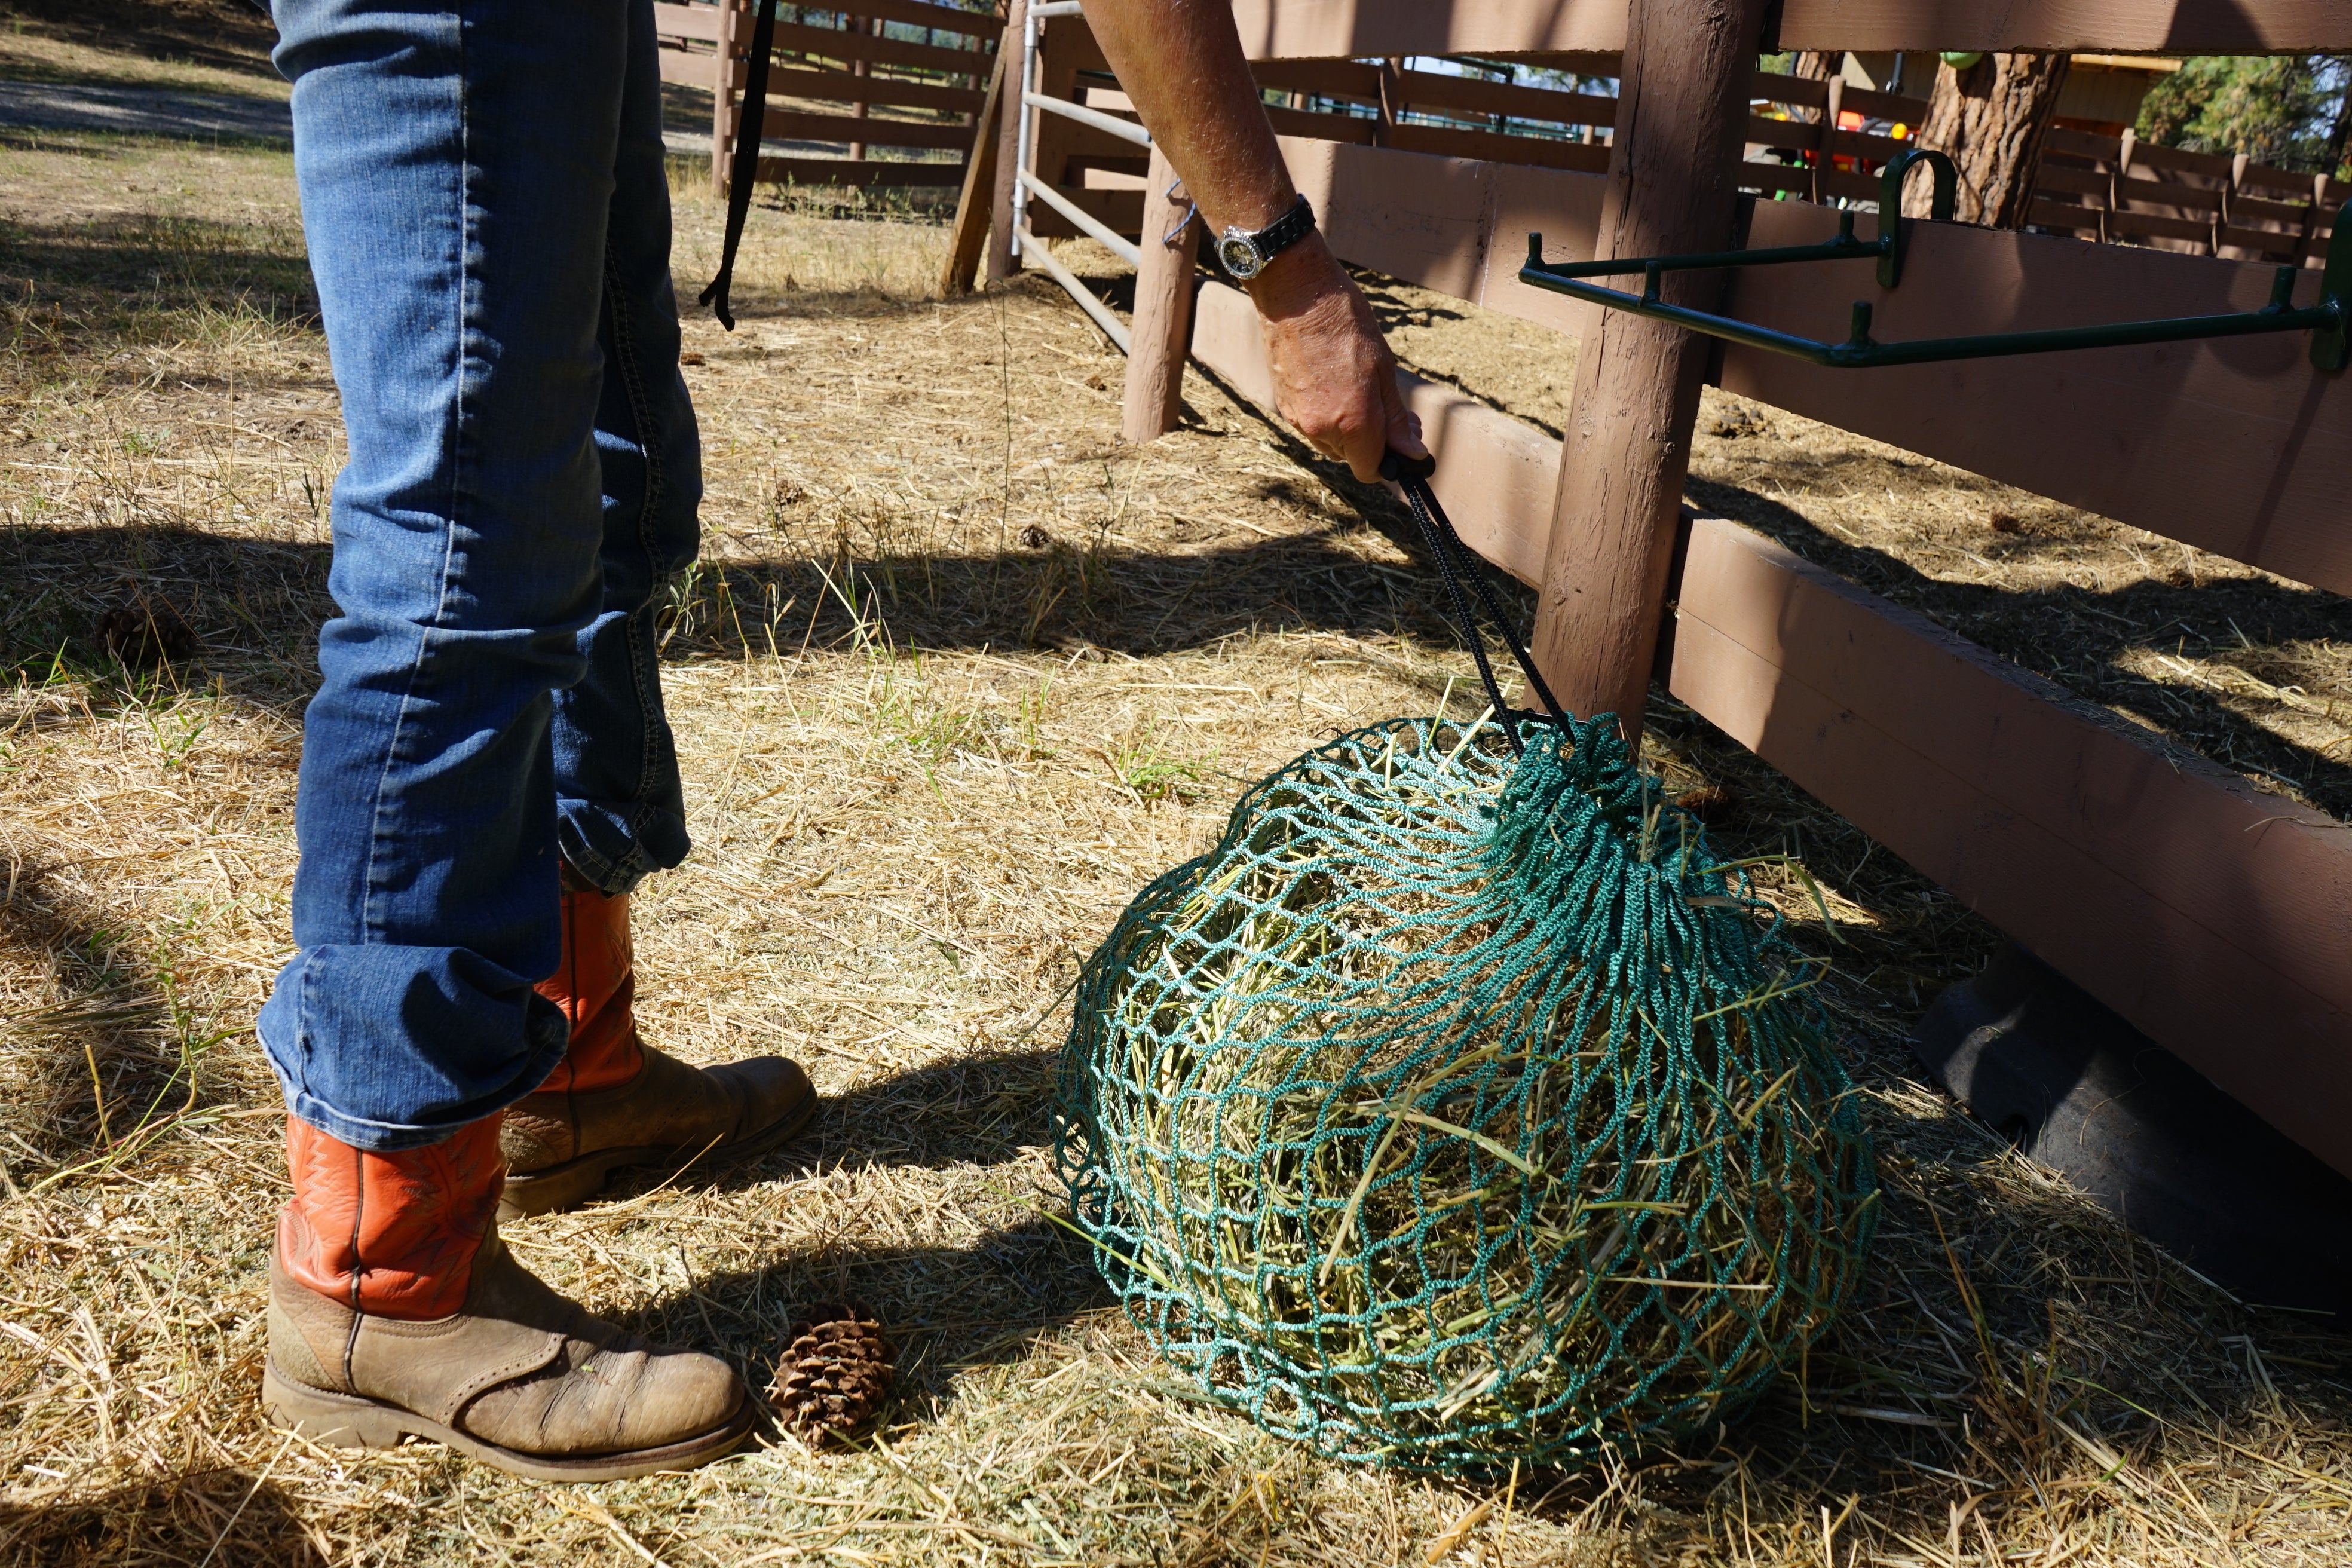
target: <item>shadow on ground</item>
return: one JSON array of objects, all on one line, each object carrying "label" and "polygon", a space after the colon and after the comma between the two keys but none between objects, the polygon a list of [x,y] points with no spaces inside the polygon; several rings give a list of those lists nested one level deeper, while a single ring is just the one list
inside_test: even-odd
[{"label": "shadow on ground", "polygon": [[[316,292],[299,234],[196,216],[142,214],[73,223],[21,224],[0,221],[0,320],[13,354],[30,357],[36,373],[48,363],[86,374],[117,348],[187,336],[191,313],[247,314],[288,327],[314,328],[320,321]],[[0,133],[3,144],[34,132]],[[94,159],[108,155],[101,146],[89,152]],[[168,333],[156,323],[171,316]]]},{"label": "shadow on ground", "polygon": [[173,63],[189,62],[272,81],[278,79],[268,58],[278,35],[268,14],[251,0],[11,0],[8,17],[16,28],[104,50]]},{"label": "shadow on ground", "polygon": [[65,1165],[113,1149],[134,1155],[156,1131],[201,1101],[190,1092],[190,1078],[198,1068],[183,1048],[192,1043],[149,952],[120,923],[62,884],[53,866],[20,859],[12,863],[5,899],[0,899],[0,951],[21,955],[52,976],[62,995],[58,1003],[7,1018],[5,1037],[12,1064],[20,1069],[0,1118],[21,1149],[38,1151]]},{"label": "shadow on ground", "polygon": [[0,1505],[0,1562],[40,1568],[113,1568],[127,1563],[301,1565],[315,1568],[329,1557],[301,1521],[297,1500],[277,1483],[230,1467],[127,1484],[103,1493],[53,1501]]},{"label": "shadow on ground", "polygon": [[[1054,1215],[1041,1212],[961,1246],[873,1247],[844,1244],[824,1236],[782,1250],[753,1268],[719,1271],[697,1279],[689,1289],[644,1307],[627,1320],[638,1332],[719,1352],[738,1361],[756,1386],[764,1386],[800,1313],[814,1302],[849,1300],[878,1315],[900,1349],[899,1401],[949,1401],[960,1373],[1020,1358],[1031,1342],[1080,1314],[1112,1303],[1084,1243]],[[886,1186],[894,1169],[1003,1166],[1050,1138],[1046,1110],[1059,1052],[1039,1048],[963,1057],[883,1077],[828,1100],[810,1131],[772,1157],[721,1173],[709,1184],[725,1191],[823,1171],[853,1173],[842,1202],[855,1205],[860,1186]],[[610,1195],[624,1201],[633,1187],[616,1187]]]},{"label": "shadow on ground", "polygon": [[[1079,537],[961,553],[871,549],[877,529],[833,526],[807,554],[705,562],[677,585],[664,643],[669,657],[752,658],[857,640],[923,650],[1026,648],[1151,657],[1208,645],[1243,631],[1327,630],[1361,637],[1407,635],[1437,648],[1459,646],[1438,583],[1424,572],[1368,561],[1326,534],[1297,534],[1159,553]],[[1693,480],[1693,499],[1757,527],[1810,558],[2034,670],[2063,670],[2069,689],[2163,729],[2192,732],[2216,762],[2287,782],[2333,815],[2352,819],[2352,763],[2266,730],[2210,690],[2157,681],[2126,667],[2126,655],[2154,645],[2158,626],[2188,653],[2240,659],[2254,674],[2292,685],[2292,670],[2267,668],[2240,634],[2260,645],[2352,637],[2352,613],[2340,596],[2284,584],[2233,577],[2192,587],[2147,578],[2116,589],[2018,590],[1933,581],[1888,554],[1839,542],[1785,506],[1748,491]],[[221,537],[194,529],[19,526],[0,531],[0,562],[20,597],[0,630],[0,668],[41,682],[60,664],[87,675],[105,673],[110,658],[94,637],[98,619],[152,583],[201,638],[205,651],[178,677],[193,686],[216,675],[231,691],[278,703],[308,691],[316,625],[329,613],[324,546]],[[1368,506],[1360,518],[1386,531],[1397,525]],[[1524,620],[1529,595],[1511,595]]]}]

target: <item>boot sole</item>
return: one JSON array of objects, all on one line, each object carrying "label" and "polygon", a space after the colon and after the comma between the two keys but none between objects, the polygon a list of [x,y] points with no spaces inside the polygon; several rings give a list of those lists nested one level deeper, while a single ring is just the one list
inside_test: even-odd
[{"label": "boot sole", "polygon": [[[682,1168],[700,1152],[692,1149],[663,1145],[643,1145],[604,1150],[527,1174],[508,1173],[499,1210],[499,1220],[505,1221],[571,1208],[594,1196],[617,1169],[668,1164]],[[764,1153],[801,1131],[815,1113],[820,1097],[812,1089],[798,1107],[769,1126],[747,1137],[716,1145],[703,1158],[711,1171]]]},{"label": "boot sole", "polygon": [[633,1479],[655,1473],[690,1470],[732,1451],[749,1436],[754,1413],[747,1397],[734,1415],[719,1428],[676,1443],[620,1453],[570,1458],[526,1454],[490,1444],[434,1420],[378,1401],[313,1388],[286,1377],[267,1363],[262,1389],[262,1406],[270,1424],[325,1446],[348,1448],[391,1448],[412,1436],[448,1446],[493,1468],[530,1479],[559,1482],[585,1482]]}]

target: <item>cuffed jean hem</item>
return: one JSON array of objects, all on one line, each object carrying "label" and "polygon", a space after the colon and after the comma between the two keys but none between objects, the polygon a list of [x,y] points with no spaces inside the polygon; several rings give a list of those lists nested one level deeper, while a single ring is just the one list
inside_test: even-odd
[{"label": "cuffed jean hem", "polygon": [[416,1125],[367,1121],[346,1117],[319,1099],[289,1087],[280,1075],[289,1114],[345,1144],[374,1153],[394,1153],[435,1144],[521,1099],[545,1079],[563,1054],[559,1050],[532,1078],[529,1086],[478,1114],[468,1114],[440,1123]]},{"label": "cuffed jean hem", "polygon": [[566,867],[577,878],[607,897],[629,893],[656,871],[672,868],[685,858],[683,851],[674,858],[661,859],[648,853],[642,842],[635,843],[618,860],[600,854],[583,840],[567,821],[558,820],[559,851]]},{"label": "cuffed jean hem", "polygon": [[[311,949],[288,963],[257,1022],[257,1033],[291,1114],[342,1142],[370,1152],[390,1153],[430,1144],[503,1110],[539,1088],[561,1061],[570,1043],[562,1011],[526,983],[468,954],[373,945]],[[435,994],[400,996],[370,983],[372,970],[406,979],[468,977],[489,982],[474,988],[441,984]],[[370,1012],[405,1019],[408,1026],[366,1030],[356,1020]]]}]

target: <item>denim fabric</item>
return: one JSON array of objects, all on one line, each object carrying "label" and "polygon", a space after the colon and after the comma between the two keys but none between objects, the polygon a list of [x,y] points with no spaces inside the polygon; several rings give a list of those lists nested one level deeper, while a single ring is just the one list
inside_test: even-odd
[{"label": "denim fabric", "polygon": [[696,427],[680,375],[651,0],[278,0],[278,67],[290,79],[303,221],[349,436],[349,460],[333,491],[331,591],[340,613],[320,630],[321,688],[308,710],[298,796],[293,935],[299,947],[259,1018],[261,1038],[295,1115],[346,1142],[384,1152],[430,1142],[527,1094],[553,1068],[566,1044],[562,1016],[530,988],[557,964],[559,858],[604,891],[621,891],[688,851],[674,748],[662,709],[652,632],[657,594],[695,552],[699,473]]}]

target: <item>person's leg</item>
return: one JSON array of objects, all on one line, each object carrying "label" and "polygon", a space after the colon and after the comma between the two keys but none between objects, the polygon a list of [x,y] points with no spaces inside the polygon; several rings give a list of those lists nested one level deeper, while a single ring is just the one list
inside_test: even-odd
[{"label": "person's leg", "polygon": [[297,178],[352,453],[334,492],[332,591],[340,612],[320,632],[321,689],[308,711],[298,803],[297,944],[259,1025],[288,1100],[291,1184],[272,1272],[265,1406],[273,1419],[323,1441],[372,1446],[431,1436],[508,1469],[556,1479],[604,1479],[696,1463],[733,1447],[749,1428],[740,1381],[714,1357],[654,1351],[554,1296],[504,1253],[491,1223],[502,1189],[499,1111],[535,1088],[566,1048],[564,1012],[532,988],[558,965],[560,897],[550,693],[581,678],[580,635],[597,612],[603,521],[593,426],[604,374],[596,337],[630,0],[278,0],[279,65],[293,80]]},{"label": "person's leg", "polygon": [[677,865],[688,848],[676,751],[662,704],[655,620],[669,580],[695,558],[701,484],[698,428],[678,365],[679,331],[669,264],[671,225],[651,0],[631,0],[631,46],[619,118],[599,337],[606,369],[594,434],[603,482],[602,599],[580,638],[584,677],[555,698],[552,733],[559,837],[565,867],[560,966],[539,989],[565,1013],[572,1046],[539,1090],[514,1107],[506,1124],[508,1214],[541,1212],[590,1196],[618,1166],[699,1162],[699,1169],[770,1148],[803,1125],[816,1100],[806,1076],[792,1062],[767,1057],[711,1069],[690,1068],[642,1044],[633,1016],[635,984],[629,925],[630,891],[647,872]]},{"label": "person's leg", "polygon": [[625,0],[555,4],[279,0],[279,67],[293,79],[298,173],[307,238],[349,436],[350,458],[334,489],[331,590],[340,613],[320,630],[321,688],[308,710],[298,801],[293,958],[261,1016],[260,1033],[295,1115],[355,1146],[384,1152],[429,1142],[499,1109],[538,1085],[564,1049],[564,1021],[531,987],[558,963],[558,863],[550,695],[583,673],[578,637],[596,611],[603,522],[593,426],[602,377],[595,337],[623,64]]},{"label": "person's leg", "polygon": [[551,731],[561,852],[566,868],[562,963],[544,993],[564,1008],[572,1026],[572,1047],[545,1084],[549,1089],[591,1090],[630,1082],[643,1065],[631,1016],[634,986],[625,899],[646,874],[678,865],[689,849],[676,747],[662,700],[656,624],[663,594],[697,554],[701,484],[698,429],[678,363],[680,331],[669,264],[672,235],[652,0],[631,0],[631,55],[623,75],[597,339],[606,364],[593,432],[602,483],[601,601],[578,638],[584,674],[576,685],[555,695]]},{"label": "person's leg", "polygon": [[578,684],[556,694],[552,729],[559,838],[564,860],[581,882],[607,896],[628,893],[647,873],[677,866],[689,849],[677,752],[661,696],[656,621],[669,584],[697,556],[701,482],[698,429],[678,363],[680,334],[670,267],[672,228],[652,0],[629,5],[630,57],[624,72],[604,258],[598,343],[606,366],[593,431],[602,483],[601,601],[579,638],[584,673]]}]

